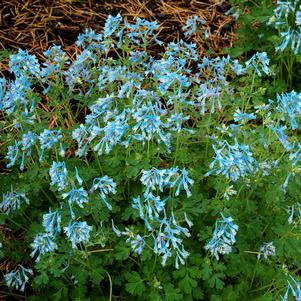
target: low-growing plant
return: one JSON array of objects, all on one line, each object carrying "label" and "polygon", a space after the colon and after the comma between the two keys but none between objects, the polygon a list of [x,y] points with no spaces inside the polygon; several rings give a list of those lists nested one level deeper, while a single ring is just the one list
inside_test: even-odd
[{"label": "low-growing plant", "polygon": [[300,285],[298,281],[300,237],[300,174],[301,146],[298,135],[301,95],[294,91],[276,94],[272,70],[277,69],[277,60],[271,63],[266,52],[257,52],[242,63],[228,56],[199,57],[196,44],[191,41],[195,31],[200,30],[198,18],[189,19],[184,27],[186,39],[164,45],[156,36],[158,24],[138,18],[135,24],[130,24],[117,15],[108,17],[102,34],[88,29],[77,38],[78,53],[70,58],[58,45],[45,50],[43,63],[23,49],[9,58],[10,77],[0,79],[1,141],[6,164],[1,175],[1,189],[2,257],[8,263],[4,273],[5,295],[18,296],[22,293],[30,300],[169,300],[266,300],[300,298]]}]

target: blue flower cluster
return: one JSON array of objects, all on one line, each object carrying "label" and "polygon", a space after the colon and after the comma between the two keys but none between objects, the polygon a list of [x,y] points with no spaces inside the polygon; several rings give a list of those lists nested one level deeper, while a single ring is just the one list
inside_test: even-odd
[{"label": "blue flower cluster", "polygon": [[213,145],[215,156],[214,161],[210,165],[211,170],[204,175],[208,176],[212,174],[221,174],[225,176],[229,179],[235,182],[239,179],[248,175],[252,175],[257,171],[258,167],[258,163],[253,157],[252,153],[249,149],[249,145],[240,145],[235,138],[235,144],[231,145],[225,140],[221,142],[219,140],[217,145]]},{"label": "blue flower cluster", "polygon": [[[176,257],[175,266],[179,269],[179,263],[183,265],[189,254],[184,248],[183,243],[183,239],[179,236],[191,237],[188,229],[177,224],[173,211],[171,217],[167,217],[166,208],[166,203],[169,198],[161,199],[161,196],[155,196],[151,191],[163,192],[166,187],[172,188],[177,187],[174,193],[175,197],[179,195],[181,189],[185,189],[188,197],[192,196],[188,186],[195,182],[188,177],[188,173],[185,169],[179,170],[179,167],[167,169],[161,169],[153,168],[147,171],[143,170],[142,173],[141,181],[145,188],[143,198],[140,196],[133,198],[132,207],[139,212],[139,216],[144,222],[150,234],[144,236],[136,235],[128,229],[122,232],[117,229],[112,220],[112,226],[115,233],[119,236],[123,235],[128,237],[127,242],[131,242],[132,249],[140,255],[146,243],[145,238],[151,235],[153,239],[153,248],[154,252],[162,257],[162,265],[166,265],[166,260],[175,253]],[[190,228],[193,224],[185,213],[184,218]]]},{"label": "blue flower cluster", "polygon": [[25,193],[18,192],[13,190],[13,187],[12,187],[10,192],[3,194],[3,199],[1,203],[0,204],[0,208],[5,214],[9,214],[21,208],[22,199],[26,204],[30,205],[29,204],[30,200],[26,197]]},{"label": "blue flower cluster", "polygon": [[25,268],[25,267],[21,265],[17,265],[19,266],[14,270],[4,275],[4,279],[6,283],[6,285],[10,287],[14,287],[17,290],[24,292],[26,284],[27,284],[29,279],[30,275],[33,275],[33,273],[32,269]]},{"label": "blue flower cluster", "polygon": [[[83,186],[83,181],[79,174],[78,170],[76,167],[74,177],[76,181],[73,180],[73,177],[68,177],[68,171],[65,162],[53,162],[49,172],[51,179],[51,185],[57,185],[57,192],[62,192],[61,196],[62,200],[66,199],[69,207],[70,216],[67,220],[69,221],[67,225],[63,227],[64,232],[71,243],[73,248],[82,247],[83,243],[89,242],[90,234],[92,227],[85,222],[78,221],[73,207],[75,204],[81,208],[89,201],[88,193]],[[31,255],[32,257],[38,254],[36,261],[40,260],[42,255],[49,252],[53,252],[59,248],[55,240],[61,233],[62,225],[65,224],[66,217],[64,211],[65,203],[62,203],[60,207],[53,212],[50,208],[49,213],[43,214],[43,226],[46,233],[40,233],[34,238],[34,242],[30,245],[34,249]],[[116,194],[116,184],[112,179],[107,176],[94,179],[90,191],[92,193],[98,190],[100,197],[110,211],[112,207],[107,200],[107,195],[110,193]]]},{"label": "blue flower cluster", "polygon": [[225,217],[221,212],[222,219],[216,221],[215,227],[212,238],[209,242],[205,247],[206,250],[209,250],[212,255],[214,255],[217,260],[219,260],[219,254],[228,254],[232,252],[232,247],[236,241],[235,237],[237,233],[238,229],[237,225],[233,223],[233,219],[230,217]]},{"label": "blue flower cluster", "polygon": [[270,256],[275,256],[276,254],[276,249],[273,243],[274,242],[266,242],[261,246],[260,247],[260,251],[257,256],[258,259],[262,258],[260,257],[263,256],[265,260],[266,259]]},{"label": "blue flower cluster", "polygon": [[295,55],[300,53],[301,39],[301,24],[300,20],[301,12],[299,2],[298,0],[286,0],[284,1],[277,1],[277,5],[274,11],[274,15],[268,20],[268,25],[271,25],[280,32],[281,42],[274,50],[283,52],[287,49],[291,49]]}]

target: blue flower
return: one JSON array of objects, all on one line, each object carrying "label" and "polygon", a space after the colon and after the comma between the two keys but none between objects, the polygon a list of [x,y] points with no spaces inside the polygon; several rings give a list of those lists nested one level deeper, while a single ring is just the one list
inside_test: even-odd
[{"label": "blue flower", "polygon": [[189,37],[194,33],[195,33],[197,29],[199,24],[203,24],[202,25],[206,22],[198,16],[193,16],[188,18],[185,24],[182,28],[183,31],[185,31],[184,33],[185,37]]},{"label": "blue flower", "polygon": [[116,184],[112,179],[107,176],[105,176],[101,178],[95,178],[93,181],[93,183],[90,192],[94,192],[95,190],[99,190],[99,195],[101,199],[105,204],[109,210],[112,210],[112,206],[107,202],[106,198],[109,193],[117,194],[116,193]]},{"label": "blue flower", "polygon": [[80,124],[80,127],[75,129],[72,133],[72,138],[77,141],[78,145],[78,150],[75,152],[77,156],[81,156],[80,157],[85,155],[87,151],[87,149],[89,145],[87,141],[88,140],[89,132],[86,127],[82,124]]},{"label": "blue flower", "polygon": [[180,169],[180,174],[177,174],[175,180],[170,182],[170,187],[177,187],[175,194],[175,196],[178,196],[182,188],[186,191],[187,197],[193,196],[192,195],[188,187],[189,185],[193,185],[194,181],[188,177],[188,173],[184,167],[181,171]]},{"label": "blue flower", "polygon": [[172,257],[175,253],[176,257],[175,266],[178,270],[179,266],[179,263],[184,265],[187,258],[189,254],[184,248],[183,244],[183,240],[177,236],[183,235],[190,238],[190,234],[187,228],[182,227],[177,224],[175,219],[173,215],[168,220],[164,211],[164,218],[158,221],[160,224],[157,236],[152,235],[154,242],[154,252],[159,255],[162,255],[162,265],[165,266],[167,258]]},{"label": "blue flower", "polygon": [[299,143],[298,142],[297,149],[295,152],[291,152],[289,156],[289,159],[294,162],[292,162],[292,166],[295,167],[299,162],[301,158],[301,144]]},{"label": "blue flower", "polygon": [[54,162],[53,161],[52,166],[49,171],[49,174],[51,178],[51,182],[50,184],[51,186],[56,185],[58,185],[58,191],[61,191],[65,189],[65,188],[68,184],[67,178],[68,170],[67,170],[65,162]]},{"label": "blue flower", "polygon": [[[197,102],[195,104],[196,107],[201,107],[201,115],[205,115],[209,109],[211,113],[215,113],[217,109],[221,112],[222,106],[220,99],[220,94],[222,93],[222,89],[220,85],[215,85],[215,84],[211,82],[207,82],[199,85],[199,87],[196,93],[196,98]],[[207,108],[206,104],[206,100],[211,102],[211,104],[210,108]]]},{"label": "blue flower", "polygon": [[165,144],[168,149],[170,148],[170,143],[171,137],[170,133],[166,133],[165,129],[169,126],[161,120],[163,114],[164,116],[167,112],[165,110],[161,109],[157,103],[154,105],[149,102],[148,105],[144,104],[136,110],[133,110],[132,115],[136,122],[136,123],[132,128],[135,133],[134,139],[145,140],[150,141],[155,134],[159,144],[161,140]]},{"label": "blue flower", "polygon": [[285,149],[287,151],[291,151],[294,147],[294,143],[289,142],[288,137],[285,132],[285,131],[287,128],[286,126],[282,126],[274,127],[276,126],[271,126],[272,131],[273,131],[278,139],[281,143]]},{"label": "blue flower", "polygon": [[262,254],[265,260],[266,258],[267,260],[268,256],[275,256],[276,254],[276,249],[272,242],[266,242],[261,246],[260,247],[260,251],[257,256],[257,257],[259,260]]},{"label": "blue flower", "polygon": [[71,242],[72,244],[72,248],[76,248],[76,245],[81,243],[88,242],[90,237],[90,232],[93,228],[86,223],[87,222],[82,222],[70,221],[67,227],[64,227],[64,231]]},{"label": "blue flower", "polygon": [[31,252],[31,257],[34,257],[36,254],[37,253],[38,255],[35,261],[38,262],[41,258],[42,255],[49,252],[53,252],[57,249],[57,245],[54,241],[52,234],[48,233],[41,233],[43,234],[39,234],[34,238],[34,242],[30,246],[34,249],[32,253]]},{"label": "blue flower", "polygon": [[123,20],[121,15],[119,13],[118,15],[114,17],[115,16],[110,15],[107,17],[104,28],[104,37],[106,38],[110,37],[120,29],[120,25]]},{"label": "blue flower", "polygon": [[35,55],[30,55],[27,50],[24,51],[20,48],[17,54],[10,55],[9,66],[10,72],[14,73],[16,77],[20,77],[30,75],[39,78],[40,74],[40,65]]},{"label": "blue flower", "polygon": [[209,242],[205,247],[205,249],[210,251],[212,255],[214,255],[218,261],[219,259],[219,254],[227,254],[232,252],[232,247],[236,240],[235,236],[236,236],[238,230],[238,226],[237,225],[233,223],[233,219],[230,217],[225,217],[221,212],[222,219],[216,221],[215,227],[212,239]]},{"label": "blue flower", "polygon": [[[210,168],[213,169],[204,175],[208,176],[214,173],[218,174],[222,174],[232,181],[237,181],[239,178],[244,177],[257,171],[257,167],[258,163],[253,157],[252,153],[249,149],[249,145],[240,145],[236,140],[234,145],[230,145],[226,140],[218,143],[220,147],[219,150],[216,145],[213,145],[215,156],[214,161],[210,164]],[[218,165],[218,167],[214,166]]]},{"label": "blue flower", "polygon": [[[116,144],[121,143],[121,141],[129,127],[128,123],[127,122],[126,112],[124,110],[120,115],[116,116],[114,120],[112,121],[108,121],[105,127],[104,128],[100,128],[95,126],[93,128],[95,131],[95,136],[97,136],[101,134],[103,134],[103,136],[100,140],[93,148],[93,150],[98,152],[98,155],[102,155],[104,152],[107,154],[111,151]],[[92,140],[94,137],[93,138],[94,132],[90,132],[93,136],[90,139]]]},{"label": "blue flower", "polygon": [[46,150],[53,149],[53,148],[57,142],[59,142],[62,138],[61,130],[49,130],[45,129],[39,136],[40,145],[42,150],[42,152],[39,159],[41,161],[43,157],[45,149]]},{"label": "blue flower", "polygon": [[152,228],[149,221],[154,221],[154,218],[159,218],[159,216],[160,212],[164,211],[167,198],[163,200],[161,200],[160,196],[155,196],[150,192],[146,193],[144,193],[144,201],[142,205],[141,201],[140,196],[133,198],[133,200],[132,207],[139,210],[140,218],[144,220],[148,229],[151,230]]},{"label": "blue flower", "polygon": [[72,219],[75,219],[75,215],[72,208],[73,203],[76,203],[79,207],[83,208],[83,204],[88,202],[87,196],[88,198],[88,193],[85,191],[83,187],[77,188],[76,188],[73,186],[70,191],[62,194],[62,197],[65,199],[69,197],[68,202]]},{"label": "blue flower", "polygon": [[10,168],[15,165],[17,160],[19,156],[20,149],[18,148],[22,145],[20,144],[22,143],[15,141],[13,146],[8,146],[8,151],[6,157],[5,155],[5,159],[9,160],[10,161],[8,165],[7,163],[7,168]]},{"label": "blue flower", "polygon": [[134,252],[141,255],[144,248],[146,244],[144,237],[143,237],[138,234],[136,237],[132,238],[128,238],[127,241],[127,243],[129,239],[131,245],[131,249],[132,248]]},{"label": "blue flower", "polygon": [[135,24],[131,24],[127,23],[126,28],[128,31],[126,35],[130,40],[136,44],[140,45],[141,44],[146,43],[152,38],[160,45],[162,45],[162,41],[158,40],[156,35],[153,31],[158,29],[158,23],[154,21],[155,22],[151,22],[144,19],[142,19],[138,17],[136,22]]},{"label": "blue flower", "polygon": [[16,128],[22,128],[23,123],[33,124],[34,120],[34,112],[36,104],[35,102],[36,98],[28,95],[32,93],[31,88],[31,83],[27,77],[23,76],[18,76],[20,77],[16,77],[15,81],[10,81],[5,94],[1,102],[1,108],[5,111],[7,115],[13,118],[14,126]]},{"label": "blue flower", "polygon": [[290,300],[301,301],[301,286],[300,282],[297,282],[290,274],[290,277],[293,282],[293,284],[291,284],[288,280],[288,286],[285,294],[282,298],[282,301],[289,301],[288,296],[291,294],[293,298],[294,299],[290,299]]},{"label": "blue flower", "polygon": [[198,60],[198,55],[196,51],[196,49],[197,45],[194,43],[187,43],[182,40],[181,39],[178,43],[172,42],[169,43],[167,47],[166,53],[169,57],[170,56],[177,58],[184,58],[196,61]]},{"label": "blue flower", "polygon": [[288,93],[277,94],[277,110],[285,116],[283,117],[288,117],[290,124],[291,128],[296,130],[299,126],[297,120],[297,118],[301,116],[301,93],[298,93],[294,91],[292,91]]},{"label": "blue flower", "polygon": [[34,133],[30,131],[25,134],[23,134],[22,139],[22,147],[21,149],[23,153],[22,154],[22,158],[20,168],[21,172],[22,171],[24,170],[25,156],[29,157],[31,155],[31,151],[32,147],[37,139],[37,135]]},{"label": "blue flower", "polygon": [[244,113],[240,111],[242,110],[238,109],[237,109],[234,114],[234,120],[235,122],[239,122],[243,124],[247,123],[248,121],[256,119],[256,115],[253,113]]},{"label": "blue flower", "polygon": [[43,53],[46,58],[45,62],[43,63],[43,67],[41,73],[43,81],[44,82],[46,82],[53,77],[57,80],[60,78],[61,74],[66,66],[70,64],[69,57],[61,48],[61,46],[59,46],[55,45],[55,46],[50,47],[45,51]]},{"label": "blue flower", "polygon": [[91,51],[99,49],[104,52],[105,50],[103,45],[101,45],[101,41],[103,40],[103,36],[100,34],[96,34],[94,30],[92,29],[88,29],[86,28],[84,33],[80,34],[79,35],[75,43],[77,46],[83,49],[87,49]]},{"label": "blue flower", "polygon": [[140,179],[141,183],[146,187],[146,193],[150,192],[148,191],[150,190],[154,190],[159,189],[162,193],[166,183],[165,179],[166,171],[167,170],[163,169],[162,170],[155,168],[153,168],[149,170],[142,170],[142,175]]},{"label": "blue flower", "polygon": [[49,210],[49,213],[44,214],[43,217],[43,222],[42,224],[46,232],[53,236],[53,237],[57,235],[61,232],[61,215],[58,211],[58,210],[52,212],[50,208]]},{"label": "blue flower", "polygon": [[9,214],[21,208],[21,200],[22,200],[27,204],[29,205],[29,200],[26,196],[25,193],[21,193],[19,192],[13,191],[13,188],[11,188],[11,192],[7,192],[6,194],[3,194],[3,199],[1,203],[0,204],[0,208],[5,214]]},{"label": "blue flower", "polygon": [[82,53],[78,54],[76,58],[72,63],[70,67],[67,71],[64,72],[66,85],[67,84],[69,86],[69,90],[72,90],[76,84],[80,84],[79,85],[83,84],[83,82],[87,82],[91,86],[91,90],[93,87],[92,83],[93,85],[94,80],[93,76],[93,72],[91,72],[93,65],[97,62],[97,58],[96,54],[87,49],[85,49]]},{"label": "blue flower", "polygon": [[[260,52],[262,53],[257,52],[245,63],[246,65],[246,70],[250,68],[252,66],[255,70],[258,76],[261,77],[263,72],[267,75],[271,74],[270,73],[269,68],[269,63],[270,61],[268,57],[266,52]],[[260,66],[261,72],[259,69]]]},{"label": "blue flower", "polygon": [[301,203],[296,203],[288,208],[288,211],[290,215],[288,219],[289,224],[292,224],[297,225],[301,223]]},{"label": "blue flower", "polygon": [[33,273],[32,269],[30,269],[26,268],[21,265],[18,265],[17,269],[14,270],[4,275],[4,278],[7,286],[12,287],[13,287],[17,290],[24,292],[26,283],[28,283],[29,277],[29,275],[33,275]]}]

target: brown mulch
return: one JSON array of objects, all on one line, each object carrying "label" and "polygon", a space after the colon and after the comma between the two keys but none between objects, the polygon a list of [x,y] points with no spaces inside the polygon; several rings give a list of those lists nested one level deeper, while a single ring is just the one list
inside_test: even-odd
[{"label": "brown mulch", "polygon": [[204,31],[208,25],[210,29],[210,38],[204,42],[204,34],[195,34],[192,40],[200,45],[201,53],[208,49],[212,49],[219,54],[223,48],[231,46],[235,38],[235,23],[232,17],[225,14],[229,7],[228,1],[220,0],[189,1],[185,0],[176,1],[166,0],[110,0],[106,1],[94,0],[0,0],[0,50],[7,49],[28,49],[32,53],[39,55],[50,46],[54,44],[60,44],[70,54],[74,52],[74,43],[78,34],[86,28],[92,28],[100,32],[109,13],[115,15],[120,12],[125,19],[131,21],[138,17],[158,22],[160,26],[159,39],[166,41],[171,41],[179,38],[181,34],[180,29],[185,23],[189,16],[197,15],[205,20]]}]

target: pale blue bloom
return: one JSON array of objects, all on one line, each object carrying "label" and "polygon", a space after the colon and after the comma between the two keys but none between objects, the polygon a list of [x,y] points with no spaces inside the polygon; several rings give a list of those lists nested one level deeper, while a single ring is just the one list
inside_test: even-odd
[{"label": "pale blue bloom", "polygon": [[64,231],[71,242],[72,244],[72,248],[76,248],[76,244],[81,244],[85,242],[88,242],[90,237],[90,233],[92,229],[92,226],[89,226],[86,222],[82,222],[70,221],[67,227],[64,227]]},{"label": "pale blue bloom", "polygon": [[52,212],[50,208],[49,210],[49,213],[44,214],[43,216],[43,220],[42,224],[46,232],[53,236],[53,237],[61,233],[61,215],[59,211],[57,210],[56,210]]},{"label": "pale blue bloom", "polygon": [[53,160],[52,166],[49,171],[49,174],[51,178],[51,182],[50,184],[51,186],[56,185],[58,185],[58,191],[61,191],[65,189],[65,188],[68,184],[67,178],[68,172],[65,162],[54,162]]},{"label": "pale blue bloom", "polygon": [[278,139],[281,143],[287,152],[288,151],[292,151],[292,150],[294,147],[294,143],[289,142],[288,137],[285,132],[287,128],[286,126],[279,126],[281,125],[277,126],[279,127],[271,126],[271,128],[275,134]]},{"label": "pale blue bloom", "polygon": [[293,152],[291,152],[289,158],[289,159],[294,162],[292,162],[292,166],[295,167],[299,162],[301,158],[301,144],[299,143],[298,142],[297,149],[297,150]]},{"label": "pale blue bloom", "polygon": [[246,62],[246,70],[252,67],[254,68],[258,76],[261,77],[263,72],[267,75],[269,75],[270,74],[269,65],[270,60],[269,59],[266,52],[257,52],[247,61]]},{"label": "pale blue bloom", "polygon": [[59,142],[62,138],[61,130],[51,130],[45,129],[39,136],[40,145],[42,150],[39,160],[41,161],[44,155],[44,151],[53,149],[53,148],[57,142]]},{"label": "pale blue bloom", "polygon": [[236,181],[240,178],[254,173],[257,169],[258,163],[253,157],[252,153],[249,149],[249,145],[240,145],[236,140],[234,145],[230,145],[226,140],[218,143],[220,147],[219,150],[216,145],[213,145],[215,156],[214,161],[210,165],[211,171],[210,171],[204,175],[208,176],[214,173],[221,174],[225,176],[232,181]]},{"label": "pale blue bloom", "polygon": [[103,136],[97,144],[92,149],[97,152],[99,156],[104,153],[108,154],[113,148],[117,144],[122,142],[122,139],[125,135],[129,127],[128,122],[127,124],[128,119],[124,110],[120,115],[116,116],[114,120],[107,122],[106,126],[102,128],[95,126],[93,127],[93,131],[91,131],[91,141],[94,137],[99,136],[102,134]]},{"label": "pale blue bloom", "polygon": [[176,191],[175,192],[175,196],[178,196],[180,192],[181,189],[183,189],[186,191],[187,197],[193,196],[189,189],[189,185],[193,185],[194,183],[194,181],[190,178],[188,177],[188,173],[184,167],[182,170],[178,170],[180,171],[176,174],[176,178],[174,181],[170,181],[169,183],[171,188],[176,187],[177,187]]},{"label": "pale blue bloom", "polygon": [[137,237],[131,238],[130,236],[127,240],[127,241],[130,240],[131,247],[135,253],[139,254],[141,255],[144,248],[146,244],[146,243],[143,236],[142,238],[139,234],[135,236]]},{"label": "pale blue bloom", "polygon": [[164,219],[157,219],[160,224],[159,228],[158,233],[156,237],[152,234],[154,242],[154,253],[162,256],[162,265],[165,266],[167,258],[172,257],[175,253],[176,257],[175,266],[178,270],[179,266],[179,263],[183,265],[185,264],[185,260],[190,254],[184,249],[183,240],[178,236],[183,235],[190,238],[190,234],[187,228],[182,227],[177,224],[175,219],[173,215],[168,220],[164,210]]},{"label": "pale blue bloom", "polygon": [[188,225],[190,228],[194,225],[192,221],[188,218],[186,212],[184,212],[184,215],[185,221]]},{"label": "pale blue bloom", "polygon": [[93,72],[91,72],[92,69],[94,65],[97,61],[97,57],[96,54],[87,49],[85,49],[82,53],[78,54],[76,58],[72,63],[70,67],[67,71],[64,72],[66,85],[67,84],[69,86],[69,90],[72,90],[76,84],[81,85],[85,82],[89,83],[92,89],[93,87],[93,83],[95,80],[93,77]]},{"label": "pale blue bloom", "polygon": [[68,202],[72,219],[75,219],[75,215],[73,209],[72,210],[73,203],[75,203],[81,208],[83,208],[83,204],[88,202],[88,194],[84,189],[83,187],[77,188],[76,189],[73,185],[71,189],[71,190],[67,192],[62,194],[63,199],[64,199],[68,198]]},{"label": "pale blue bloom", "polygon": [[[196,98],[197,102],[195,104],[196,107],[201,107],[201,114],[204,115],[209,111],[214,114],[217,110],[221,112],[222,106],[220,99],[220,94],[222,93],[222,89],[220,85],[217,85],[211,82],[207,82],[199,85],[198,89],[196,93]],[[209,108],[206,104],[207,101],[211,102],[211,106]]]},{"label": "pale blue bloom", "polygon": [[154,221],[155,218],[159,218],[159,216],[160,212],[164,211],[167,198],[161,200],[160,196],[155,196],[150,192],[146,193],[144,193],[144,200],[145,201],[141,202],[140,196],[133,198],[133,201],[132,206],[134,209],[138,209],[139,211],[140,218],[144,220],[148,229],[151,230],[152,228],[149,221]]},{"label": "pale blue bloom", "polygon": [[275,256],[276,254],[276,249],[273,243],[274,242],[266,242],[261,246],[260,247],[260,251],[257,256],[258,259],[262,258],[261,257],[262,254],[265,260],[266,259],[270,256]]},{"label": "pale blue bloom", "polygon": [[78,145],[78,150],[74,153],[78,156],[81,157],[85,155],[86,155],[89,144],[88,142],[89,132],[86,127],[82,124],[80,124],[80,127],[73,130],[72,134],[72,138],[77,141]]},{"label": "pale blue bloom", "polygon": [[296,203],[288,208],[288,211],[290,215],[288,219],[289,224],[293,224],[297,225],[301,223],[301,203]]},{"label": "pale blue bloom", "polygon": [[86,28],[84,33],[79,34],[75,43],[76,45],[82,49],[87,49],[91,51],[99,49],[102,51],[105,51],[104,47],[101,43],[101,42],[103,39],[103,38],[102,34],[98,34],[92,29],[90,29]]},{"label": "pale blue bloom", "polygon": [[104,28],[104,37],[106,38],[110,37],[115,33],[116,36],[116,30],[117,32],[119,28],[120,30],[120,25],[123,20],[121,15],[119,13],[118,15],[114,17],[115,16],[110,15],[107,17]]},{"label": "pale blue bloom", "polygon": [[145,239],[146,236],[143,236],[143,237],[138,234],[136,236],[128,227],[124,227],[126,231],[120,231],[114,224],[113,218],[112,221],[112,228],[115,234],[119,237],[123,236],[127,236],[126,242],[131,244],[131,247],[135,253],[140,254],[141,254],[146,244]]},{"label": "pale blue bloom", "polygon": [[10,161],[7,165],[7,168],[10,168],[15,165],[17,160],[19,156],[20,149],[19,149],[21,145],[21,142],[14,141],[14,145],[10,146],[8,146],[8,151],[6,157],[5,155],[5,159],[9,160]]},{"label": "pale blue bloom", "polygon": [[30,246],[34,249],[32,253],[31,252],[31,257],[34,257],[36,254],[37,253],[38,255],[35,261],[38,262],[41,258],[42,255],[49,252],[53,252],[57,249],[57,245],[54,241],[54,239],[51,233],[41,233],[43,234],[39,234],[34,238],[34,242]]},{"label": "pale blue bloom", "polygon": [[154,105],[148,101],[148,104],[144,104],[132,112],[132,116],[136,122],[136,123],[132,128],[136,134],[132,137],[139,140],[144,140],[149,141],[155,136],[156,136],[158,143],[163,142],[169,150],[170,144],[171,137],[170,133],[165,132],[166,128],[168,128],[168,124],[164,123],[161,119],[163,115],[167,114],[167,111],[161,109],[157,103]]},{"label": "pale blue bloom", "polygon": [[300,29],[297,30],[290,28],[286,31],[284,31],[280,33],[280,35],[283,39],[282,43],[274,49],[277,51],[281,51],[281,52],[285,51],[288,46],[290,45],[290,46],[296,56],[300,51],[301,41],[301,33]]},{"label": "pale blue bloom", "polygon": [[[301,286],[300,282],[297,282],[290,274],[290,277],[293,282],[293,284],[291,284],[288,280],[288,286],[285,295],[282,297],[281,295],[282,301],[287,301],[292,300],[297,301],[301,301]],[[289,295],[292,295],[293,299],[288,299]]]},{"label": "pale blue bloom", "polygon": [[9,70],[14,73],[16,77],[28,76],[30,75],[39,78],[40,74],[40,65],[35,55],[30,55],[26,49],[25,51],[21,49],[20,48],[17,54],[10,55],[9,66]]},{"label": "pale blue bloom", "polygon": [[189,17],[186,22],[184,26],[182,26],[182,30],[184,31],[184,35],[185,37],[189,37],[194,33],[195,33],[199,24],[203,24],[202,25],[205,23],[203,19],[199,19],[201,18],[198,16],[192,16],[194,17]]},{"label": "pale blue bloom", "polygon": [[18,192],[13,190],[13,188],[11,188],[11,191],[6,193],[7,194],[3,194],[3,199],[1,203],[0,204],[0,209],[7,215],[21,208],[22,199],[26,204],[30,205],[29,204],[30,200],[26,197],[25,193]]},{"label": "pale blue bloom", "polygon": [[[41,73],[43,81],[44,82],[49,82],[51,85],[52,79],[53,75],[57,81],[61,76],[62,69],[63,71],[65,67],[66,66],[70,64],[69,57],[66,53],[66,52],[62,50],[60,46],[55,45],[55,46],[50,47],[45,51],[43,53],[47,60],[43,63],[43,67]],[[48,89],[46,89],[45,93],[47,93],[50,87],[50,85]]]},{"label": "pale blue bloom", "polygon": [[218,261],[219,259],[219,254],[227,254],[232,252],[232,247],[236,241],[235,237],[237,233],[238,229],[237,225],[233,223],[233,219],[230,217],[225,217],[221,212],[222,219],[217,220],[216,222],[214,231],[212,239],[209,242],[205,247],[205,249],[210,251],[212,255],[214,255],[215,256]]},{"label": "pale blue bloom", "polygon": [[162,193],[166,183],[165,179],[166,171],[165,169],[161,169],[153,168],[149,170],[142,170],[142,175],[140,179],[140,180],[145,187],[146,187],[146,193],[150,192],[148,191],[150,190],[154,190],[159,189]]},{"label": "pale blue bloom", "polygon": [[297,129],[299,125],[298,124],[297,118],[301,116],[301,93],[298,93],[294,91],[290,91],[292,92],[286,93],[277,94],[277,110],[281,113],[282,113],[284,117],[288,117],[290,125],[292,129]]},{"label": "pale blue bloom", "polygon": [[154,30],[157,30],[159,26],[157,22],[156,21],[152,22],[142,19],[138,17],[135,24],[131,24],[127,23],[126,26],[127,32],[126,36],[133,42],[136,44],[140,45],[148,42],[151,38],[155,40],[160,46],[163,42],[157,39],[157,36],[155,32],[154,34]]},{"label": "pale blue bloom", "polygon": [[25,156],[29,157],[31,155],[31,151],[32,147],[37,139],[37,135],[34,133],[30,131],[25,134],[23,134],[22,139],[22,147],[21,149],[23,153],[22,154],[22,158],[20,168],[21,172],[22,171],[24,170]]},{"label": "pale blue bloom", "polygon": [[253,113],[245,113],[240,111],[242,110],[238,109],[237,109],[234,114],[234,120],[235,122],[239,122],[243,124],[247,123],[248,121],[256,119],[256,115]]},{"label": "pale blue bloom", "polygon": [[14,270],[4,275],[5,282],[8,287],[13,287],[17,290],[24,292],[26,284],[27,282],[28,284],[29,276],[32,275],[33,275],[33,273],[32,269],[30,269],[26,268],[19,264],[17,268]]},{"label": "pale blue bloom", "polygon": [[4,96],[1,100],[1,108],[5,111],[7,115],[11,116],[14,120],[14,128],[22,128],[22,123],[27,123],[32,124],[34,117],[34,110],[36,105],[34,97],[28,97],[31,92],[31,83],[27,77],[23,76],[18,76],[14,81],[10,81],[7,88]]},{"label": "pale blue bloom", "polygon": [[101,199],[105,204],[109,210],[112,210],[112,205],[107,202],[106,198],[109,193],[116,194],[116,184],[112,179],[107,176],[105,176],[101,178],[95,178],[93,181],[92,188],[91,186],[90,192],[94,192],[95,190],[99,190],[99,195]]},{"label": "pale blue bloom", "polygon": [[174,43],[176,42],[171,42],[167,45],[167,49],[165,53],[169,56],[171,56],[175,58],[184,58],[196,61],[198,60],[198,55],[196,50],[197,46],[195,43],[187,43],[182,40],[178,41],[180,42]]}]

